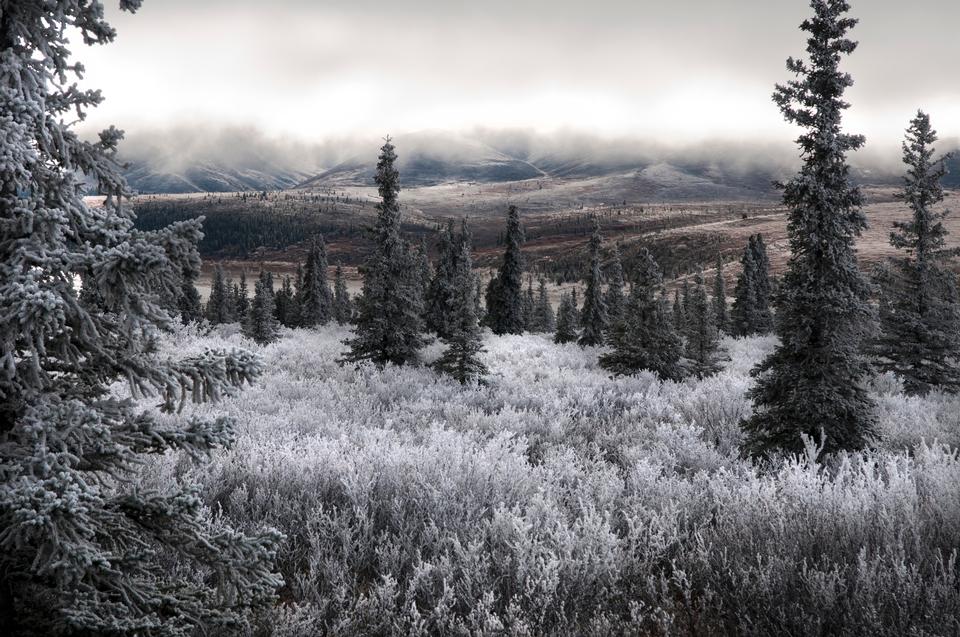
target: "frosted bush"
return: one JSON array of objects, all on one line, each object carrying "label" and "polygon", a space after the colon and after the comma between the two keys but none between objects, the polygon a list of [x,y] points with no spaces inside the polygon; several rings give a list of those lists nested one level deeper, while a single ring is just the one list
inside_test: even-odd
[{"label": "frosted bush", "polygon": [[240,423],[237,445],[203,465],[172,456],[148,468],[144,486],[178,480],[199,483],[208,506],[242,528],[268,523],[284,531],[282,605],[260,618],[262,631],[279,635],[672,634],[951,634],[959,631],[960,597],[956,552],[960,546],[960,462],[954,449],[958,405],[952,397],[910,398],[872,386],[886,438],[882,450],[818,463],[802,458],[761,469],[738,456],[739,420],[749,413],[750,368],[773,346],[772,338],[724,339],[731,361],[723,372],[702,381],[662,383],[649,374],[613,379],[596,365],[596,350],[554,344],[544,336],[486,336],[489,385],[470,387],[421,368],[339,366],[346,330],[285,331],[281,340],[262,349],[224,325],[214,331],[182,327],[163,345],[182,353],[242,344],[260,352],[268,372],[260,385],[215,406],[192,409],[231,415]]}]

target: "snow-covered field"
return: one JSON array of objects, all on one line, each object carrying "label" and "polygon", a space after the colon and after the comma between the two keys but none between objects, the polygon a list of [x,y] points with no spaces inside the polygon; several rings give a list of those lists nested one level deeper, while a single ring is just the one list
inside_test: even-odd
[{"label": "snow-covered field", "polygon": [[[190,326],[171,336],[164,346],[177,357],[212,347],[243,347],[261,352],[267,372],[257,385],[215,406],[187,407],[187,413],[228,414],[238,421],[236,445],[203,464],[172,455],[145,467],[144,486],[161,489],[175,481],[197,483],[213,514],[241,527],[276,526],[287,536],[279,559],[286,582],[277,610],[258,620],[280,635],[467,634],[681,634],[956,634],[960,629],[960,457],[960,399],[953,397],[904,398],[892,378],[878,378],[873,385],[883,437],[875,451],[817,464],[813,448],[807,456],[761,467],[738,457],[738,422],[751,408],[744,396],[751,366],[774,345],[770,338],[724,341],[731,360],[724,372],[701,382],[661,383],[648,374],[614,380],[596,366],[596,350],[556,345],[543,336],[486,337],[489,384],[465,388],[424,368],[339,367],[345,329],[286,330],[280,342],[260,349],[227,325],[206,336]],[[425,358],[439,355],[435,344]]]}]

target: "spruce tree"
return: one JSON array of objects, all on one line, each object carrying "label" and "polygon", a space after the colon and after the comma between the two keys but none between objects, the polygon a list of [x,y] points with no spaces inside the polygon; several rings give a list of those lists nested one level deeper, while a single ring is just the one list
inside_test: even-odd
[{"label": "spruce tree", "polygon": [[683,335],[686,325],[686,318],[681,297],[681,289],[677,288],[674,292],[674,297],[672,305],[671,318],[675,332],[679,335]]},{"label": "spruce tree", "polygon": [[475,305],[476,315],[481,326],[487,324],[483,290],[481,278],[479,272],[474,276],[475,294]]},{"label": "spruce tree", "polygon": [[215,269],[213,278],[211,284],[210,295],[206,304],[205,315],[207,319],[211,324],[215,325],[232,322],[235,318],[232,309],[232,299],[229,291],[227,287],[222,267],[218,264]]},{"label": "spruce tree", "polygon": [[300,314],[298,298],[294,291],[292,280],[289,275],[283,278],[280,289],[275,295],[275,315],[279,323],[287,327],[297,327],[300,323]]},{"label": "spruce tree", "polygon": [[556,320],[554,312],[548,296],[545,279],[540,277],[538,285],[538,292],[536,305],[534,313],[534,331],[542,333],[553,333],[556,327]]},{"label": "spruce tree", "polygon": [[708,299],[702,271],[698,271],[690,293],[689,304],[686,308],[686,357],[689,362],[690,371],[700,379],[715,373],[720,370],[719,337],[713,307]]},{"label": "spruce tree", "polygon": [[[77,88],[73,76],[82,70],[71,58],[67,37],[104,45],[116,37],[100,2],[16,0],[0,7],[0,118],[3,130],[0,169],[0,505],[0,635],[184,635],[231,627],[244,633],[243,613],[252,607],[271,605],[281,580],[271,569],[279,538],[274,532],[243,535],[219,521],[211,525],[197,490],[173,482],[157,493],[137,489],[137,473],[150,455],[181,451],[197,458],[230,444],[233,424],[226,418],[175,417],[186,400],[210,401],[259,376],[260,362],[246,351],[209,351],[183,359],[157,352],[159,335],[176,321],[160,303],[166,294],[176,299],[184,270],[197,271],[201,220],[188,220],[152,232],[137,231],[115,154],[123,134],[111,126],[94,142],[81,141],[72,125],[101,100],[99,92]],[[87,175],[107,198],[96,211],[86,206],[81,173]],[[150,403],[158,399],[170,414],[162,419]],[[114,383],[129,383],[129,397],[113,391]],[[120,8],[135,11],[140,2],[125,0]]]},{"label": "spruce tree", "polygon": [[345,325],[351,322],[352,316],[352,305],[342,267],[339,262],[335,269],[334,290],[333,317],[339,325]]},{"label": "spruce tree", "polygon": [[203,309],[200,295],[195,285],[195,281],[199,272],[197,269],[187,266],[182,270],[180,294],[178,300],[178,311],[183,324],[198,322],[203,319]]},{"label": "spruce tree", "polygon": [[554,342],[558,344],[562,344],[576,341],[578,337],[577,328],[577,308],[571,292],[564,291],[561,295],[561,298],[556,319],[556,328],[554,336]]},{"label": "spruce tree", "polygon": [[275,302],[275,296],[271,289],[271,277],[269,273],[261,271],[260,277],[255,284],[255,293],[242,327],[242,333],[262,346],[278,340],[279,335],[278,321],[276,317]]},{"label": "spruce tree", "polygon": [[719,331],[726,332],[728,329],[728,311],[726,293],[726,288],[723,270],[724,266],[721,253],[718,251],[716,260],[712,301],[716,326]]},{"label": "spruce tree", "polygon": [[607,307],[603,297],[601,273],[600,252],[602,241],[599,222],[595,217],[589,246],[590,258],[590,268],[588,275],[583,308],[581,314],[581,332],[578,343],[582,346],[594,346],[601,345],[604,340],[604,334],[607,328]]},{"label": "spruce tree", "polygon": [[604,300],[607,307],[607,328],[618,320],[621,314],[625,303],[624,292],[624,277],[622,264],[619,247],[619,241],[614,246],[613,252],[610,263],[607,270],[606,278],[608,286],[604,296]]},{"label": "spruce tree", "polygon": [[753,252],[753,261],[756,267],[754,280],[755,286],[756,318],[755,332],[763,334],[768,333],[773,330],[773,318],[770,305],[772,290],[769,271],[770,267],[768,256],[762,235],[758,233],[751,238],[748,246]]},{"label": "spruce tree", "polygon": [[487,289],[487,323],[495,334],[521,334],[524,328],[522,293],[523,260],[521,250],[524,237],[517,206],[511,205],[508,209],[506,233],[506,247],[502,264],[497,274],[490,282]]},{"label": "spruce tree", "polygon": [[456,292],[454,279],[458,270],[457,260],[459,256],[458,251],[454,245],[454,236],[452,221],[448,221],[447,225],[440,232],[438,243],[438,253],[437,264],[427,288],[425,302],[425,317],[427,328],[442,338],[449,335],[453,319],[452,312]]},{"label": "spruce tree", "polygon": [[648,250],[643,248],[638,256],[630,292],[622,315],[609,331],[608,343],[613,351],[600,356],[599,365],[617,375],[631,375],[643,370],[650,370],[664,379],[680,379],[684,373],[682,362],[682,342],[670,320],[659,267]]},{"label": "spruce tree", "polygon": [[241,321],[245,318],[247,310],[249,306],[249,292],[246,280],[245,270],[241,270],[240,278],[238,288],[238,293],[236,301],[235,316]]},{"label": "spruce tree", "polygon": [[344,358],[345,362],[371,361],[378,365],[389,363],[400,365],[415,362],[425,342],[424,335],[421,278],[408,246],[400,234],[401,211],[398,197],[400,190],[399,173],[395,166],[397,155],[388,136],[380,152],[375,180],[381,200],[377,205],[378,215],[373,234],[375,245],[363,266],[363,289],[356,303],[356,336],[346,342],[350,350]]},{"label": "spruce tree", "polygon": [[731,312],[731,319],[732,333],[737,336],[748,336],[758,333],[760,322],[757,296],[758,290],[758,265],[756,261],[756,253],[753,247],[753,239],[751,235],[749,244],[744,249],[741,260],[741,272],[738,277],[734,293],[734,300]]},{"label": "spruce tree", "polygon": [[311,240],[303,276],[303,283],[302,288],[297,290],[299,294],[298,303],[300,310],[300,325],[304,327],[313,327],[327,324],[332,316],[332,296],[327,279],[327,270],[328,264],[325,243],[322,235],[318,235]]},{"label": "spruce tree", "polygon": [[441,339],[447,347],[441,356],[434,364],[434,368],[440,372],[448,374],[463,384],[479,381],[489,372],[480,358],[483,348],[480,328],[476,315],[475,290],[472,268],[471,239],[465,222],[458,240],[454,245],[458,253],[452,261],[456,266],[451,279],[454,293],[449,310],[448,334]]},{"label": "spruce tree", "polygon": [[534,331],[533,327],[534,321],[534,316],[536,304],[536,298],[534,294],[532,282],[532,275],[528,273],[528,284],[523,297],[523,313],[524,329],[527,331]]},{"label": "spruce tree", "polygon": [[934,161],[936,132],[931,126],[929,116],[921,111],[910,123],[903,146],[903,161],[908,166],[903,192],[898,194],[912,212],[910,221],[897,221],[889,243],[906,254],[892,260],[879,281],[883,301],[880,311],[880,335],[878,340],[879,366],[900,376],[908,393],[925,394],[936,387],[955,392],[960,386],[960,311],[956,275],[949,269],[956,251],[945,249],[945,240],[948,233],[942,222],[947,212],[935,209],[944,199],[942,182],[946,157]]},{"label": "spruce tree", "polygon": [[780,342],[773,353],[757,367],[758,380],[750,395],[754,402],[754,415],[742,424],[746,434],[745,451],[758,456],[780,451],[799,453],[803,448],[801,433],[817,440],[824,431],[824,452],[864,448],[875,434],[872,404],[863,383],[869,367],[860,349],[873,319],[867,300],[868,287],[857,266],[854,242],[866,225],[860,190],[851,183],[846,154],[863,146],[864,138],[842,132],[842,113],[848,106],[842,94],[853,83],[849,75],[838,69],[842,56],[853,52],[857,44],[845,36],[857,21],[846,16],[850,5],[844,0],[817,0],[811,3],[815,15],[800,26],[808,35],[809,62],[790,59],[787,67],[797,78],[777,88],[774,97],[786,119],[806,129],[798,140],[803,162],[799,175],[784,186],[784,201],[789,209],[788,230],[791,255],[778,291],[775,330]]}]

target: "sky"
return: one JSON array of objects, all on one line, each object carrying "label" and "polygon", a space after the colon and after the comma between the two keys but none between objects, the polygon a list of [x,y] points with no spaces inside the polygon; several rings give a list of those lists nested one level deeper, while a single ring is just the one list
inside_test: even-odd
[{"label": "sky", "polygon": [[[775,83],[789,80],[784,59],[804,53],[804,36],[797,26],[811,12],[805,0],[472,0],[146,0],[137,15],[121,14],[111,0],[106,10],[119,35],[112,45],[89,48],[76,43],[74,52],[87,68],[85,85],[102,89],[106,99],[84,125],[89,128],[115,124],[133,134],[172,128],[248,127],[268,136],[309,143],[361,135],[478,128],[528,129],[543,133],[572,129],[602,136],[637,136],[663,143],[695,143],[702,140],[768,141],[795,137],[770,98]],[[848,129],[893,148],[919,106],[930,112],[941,137],[960,137],[960,2],[949,0],[854,0],[852,15],[862,20],[852,35],[861,45],[845,65],[857,84],[849,92]]]}]

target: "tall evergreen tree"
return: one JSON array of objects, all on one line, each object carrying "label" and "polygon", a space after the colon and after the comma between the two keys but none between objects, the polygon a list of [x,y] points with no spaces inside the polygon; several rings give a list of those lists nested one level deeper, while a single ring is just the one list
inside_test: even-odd
[{"label": "tall evergreen tree", "polygon": [[203,309],[199,293],[195,285],[195,281],[199,272],[199,268],[195,269],[189,266],[183,268],[181,276],[181,287],[178,302],[178,311],[180,315],[182,324],[186,324],[202,320],[203,316]]},{"label": "tall evergreen tree", "polygon": [[674,292],[674,296],[672,305],[671,318],[675,332],[680,336],[684,333],[686,325],[686,317],[681,296],[681,289],[677,288]]},{"label": "tall evergreen tree", "polygon": [[748,247],[753,251],[753,261],[756,267],[754,280],[755,284],[756,317],[757,323],[754,330],[759,333],[769,333],[773,328],[773,317],[770,305],[772,290],[770,275],[770,265],[764,241],[759,233],[751,237]]},{"label": "tall evergreen tree", "polygon": [[846,16],[850,5],[844,0],[813,0],[814,15],[800,26],[808,35],[809,62],[790,59],[787,67],[798,78],[778,87],[774,96],[786,119],[806,129],[798,140],[804,162],[799,175],[784,186],[784,202],[789,207],[788,228],[791,256],[778,291],[775,327],[780,342],[773,353],[759,365],[757,384],[749,394],[754,401],[754,415],[743,423],[746,451],[757,456],[777,451],[799,453],[803,447],[801,433],[816,439],[824,432],[824,452],[863,448],[876,433],[871,403],[863,382],[869,366],[860,348],[874,318],[867,301],[868,287],[857,266],[854,242],[866,224],[860,190],[851,183],[846,154],[864,145],[863,137],[842,132],[842,113],[848,106],[842,95],[853,82],[850,76],[838,69],[842,56],[853,52],[857,44],[845,36],[857,21]]},{"label": "tall evergreen tree", "polygon": [[682,362],[682,341],[671,323],[663,288],[662,276],[659,267],[648,250],[644,248],[638,256],[629,297],[620,320],[610,328],[608,341],[612,351],[600,356],[599,365],[617,375],[629,375],[645,369],[652,371],[665,379],[680,379],[684,373]]},{"label": "tall evergreen tree", "polygon": [[261,271],[260,277],[255,284],[255,293],[242,326],[242,333],[260,345],[264,345],[276,341],[279,335],[279,323],[276,316],[275,303],[275,295],[271,290],[270,273]]},{"label": "tall evergreen tree", "polygon": [[599,222],[595,217],[589,246],[590,256],[590,269],[588,275],[583,308],[581,315],[581,334],[578,342],[582,346],[597,346],[603,343],[608,321],[607,309],[602,290],[601,265],[600,251],[602,242]]},{"label": "tall evergreen tree", "polygon": [[945,250],[945,240],[948,233],[943,223],[946,212],[934,208],[944,200],[942,181],[946,157],[934,161],[936,133],[927,114],[920,111],[910,123],[903,146],[903,161],[908,166],[903,192],[899,195],[912,211],[911,220],[895,222],[890,244],[906,254],[893,260],[880,280],[882,299],[878,345],[881,369],[892,371],[902,378],[908,393],[925,394],[937,386],[955,392],[960,386],[960,310],[956,276],[949,267],[957,250]]},{"label": "tall evergreen tree", "polygon": [[236,317],[242,321],[245,318],[247,310],[249,306],[249,292],[246,280],[245,270],[241,270],[241,272],[238,287],[238,293],[236,301],[235,313]]},{"label": "tall evergreen tree", "polygon": [[716,325],[713,307],[708,299],[702,271],[698,271],[690,293],[690,300],[685,312],[687,324],[685,332],[686,338],[686,358],[688,359],[691,372],[701,379],[715,373],[720,370],[719,337]]},{"label": "tall evergreen tree", "polygon": [[332,296],[327,279],[327,270],[328,264],[325,243],[322,235],[318,235],[311,240],[303,276],[303,283],[302,288],[297,290],[299,294],[298,303],[300,310],[300,324],[304,327],[312,327],[328,323],[332,316]]},{"label": "tall evergreen tree", "polygon": [[483,290],[481,278],[479,273],[474,276],[475,288],[475,305],[476,315],[481,326],[486,324],[486,315]]},{"label": "tall evergreen tree", "polygon": [[351,322],[353,310],[342,267],[339,262],[335,269],[334,286],[334,293],[333,316],[336,321],[339,325],[345,325]]},{"label": "tall evergreen tree", "polygon": [[235,318],[233,312],[231,295],[226,285],[226,281],[222,267],[218,264],[215,269],[211,285],[210,295],[207,302],[205,312],[206,317],[209,322],[214,325],[232,322]]},{"label": "tall evergreen tree", "polygon": [[556,325],[555,315],[547,293],[545,278],[540,277],[538,285],[538,292],[534,315],[534,327],[531,331],[546,333],[554,332]]},{"label": "tall evergreen tree", "polygon": [[425,315],[427,328],[442,338],[449,335],[453,320],[452,309],[457,292],[454,279],[458,270],[457,260],[460,254],[454,244],[453,222],[449,221],[447,225],[441,229],[438,242],[438,253],[437,264],[427,288],[425,303]]},{"label": "tall evergreen tree", "polygon": [[[138,491],[136,475],[149,455],[180,451],[198,457],[229,444],[234,434],[229,419],[160,417],[141,397],[158,396],[166,411],[175,412],[184,400],[209,401],[258,376],[261,365],[250,353],[211,351],[177,361],[158,353],[158,335],[175,321],[159,301],[167,295],[176,298],[184,270],[197,271],[201,220],[184,221],[149,233],[134,229],[134,214],[123,204],[129,194],[114,156],[123,134],[111,126],[92,143],[79,139],[72,125],[101,100],[99,92],[77,88],[73,77],[83,69],[71,59],[68,38],[105,45],[116,37],[100,2],[20,0],[0,4],[0,148],[0,466],[0,635],[183,635],[231,625],[243,631],[242,614],[253,606],[272,604],[280,578],[271,571],[278,534],[242,535],[219,521],[210,525],[197,492],[174,482],[159,492]],[[103,207],[93,211],[84,201],[81,173],[88,175],[106,197]],[[78,276],[96,295],[91,303],[72,284]],[[111,390],[117,382],[128,382],[132,400]],[[140,2],[125,0],[120,8],[135,11]]]},{"label": "tall evergreen tree", "polygon": [[524,329],[527,331],[533,331],[534,315],[536,304],[536,298],[534,294],[532,282],[532,275],[528,273],[528,284],[525,292],[523,296],[523,311]]},{"label": "tall evergreen tree", "polygon": [[716,326],[718,330],[725,332],[728,330],[728,312],[725,281],[724,276],[724,266],[721,253],[718,251],[716,260],[712,301]]},{"label": "tall evergreen tree", "polygon": [[356,337],[347,341],[350,350],[345,357],[345,362],[371,361],[378,365],[389,363],[400,365],[415,362],[425,342],[424,335],[421,278],[408,246],[400,234],[401,210],[398,197],[400,190],[399,173],[395,166],[397,154],[388,136],[380,152],[375,180],[381,200],[377,205],[378,215],[373,232],[375,247],[364,263],[362,293],[356,301]]},{"label": "tall evergreen tree", "polygon": [[443,373],[449,374],[463,384],[481,380],[489,372],[480,358],[483,348],[480,327],[476,316],[475,289],[472,268],[471,239],[465,222],[461,231],[461,235],[454,245],[458,253],[453,260],[455,267],[452,278],[454,294],[450,309],[449,333],[441,339],[447,347],[441,356],[434,364],[434,368]]},{"label": "tall evergreen tree", "polygon": [[524,236],[517,207],[511,204],[508,209],[506,233],[506,247],[502,264],[497,274],[490,282],[487,289],[487,322],[495,334],[521,334],[524,328],[522,293],[523,260],[521,250]]},{"label": "tall evergreen tree", "polygon": [[558,344],[562,344],[576,341],[578,337],[577,326],[577,308],[571,292],[564,291],[561,295],[561,297],[556,319],[556,328],[554,336],[554,342]]},{"label": "tall evergreen tree", "polygon": [[608,285],[604,298],[607,308],[608,319],[607,322],[607,328],[618,320],[621,314],[625,303],[624,290],[625,283],[621,258],[619,247],[619,241],[614,246],[613,253],[607,271],[606,278]]},{"label": "tall evergreen tree", "polygon": [[738,277],[734,293],[734,300],[731,315],[731,323],[733,334],[737,336],[748,336],[758,333],[761,322],[757,296],[758,290],[758,265],[756,261],[756,252],[753,248],[753,239],[751,235],[749,244],[745,247],[741,259],[741,272]]},{"label": "tall evergreen tree", "polygon": [[298,299],[295,293],[291,277],[288,275],[283,278],[280,289],[275,295],[275,315],[279,323],[287,327],[297,327],[300,323],[300,312]]}]

